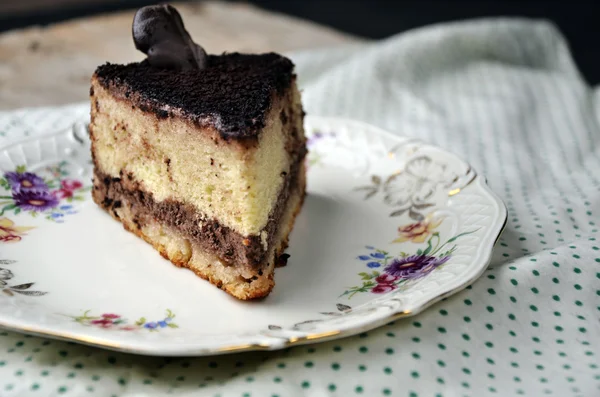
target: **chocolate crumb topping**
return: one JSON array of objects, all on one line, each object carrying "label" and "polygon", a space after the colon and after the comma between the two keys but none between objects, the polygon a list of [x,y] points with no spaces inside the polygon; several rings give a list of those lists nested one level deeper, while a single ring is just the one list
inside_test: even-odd
[{"label": "chocolate crumb topping", "polygon": [[289,59],[274,53],[256,55],[235,53],[219,55],[208,55],[206,69],[177,71],[155,68],[147,61],[125,65],[106,64],[97,68],[96,77],[99,83],[115,95],[124,98],[127,92],[132,93],[127,100],[143,111],[154,113],[159,118],[165,117],[165,110],[180,112],[182,117],[186,117],[203,127],[215,127],[224,140],[256,138],[265,124],[271,104],[276,95],[283,96],[292,83],[294,65]]}]

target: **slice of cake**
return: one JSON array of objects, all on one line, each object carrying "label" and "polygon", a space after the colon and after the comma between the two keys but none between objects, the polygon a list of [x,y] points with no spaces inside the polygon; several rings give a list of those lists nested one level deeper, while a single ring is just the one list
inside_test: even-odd
[{"label": "slice of cake", "polygon": [[131,231],[151,244],[166,258],[178,266],[186,267],[240,300],[265,297],[272,290],[274,269],[287,245],[288,237],[305,196],[305,140],[303,128],[303,112],[291,60],[276,54],[248,55],[240,54],[208,55],[190,40],[176,11],[171,6],[153,6],[139,10],[134,21],[134,38],[137,47],[149,55],[143,62],[124,65],[106,64],[97,68],[92,78],[90,134],[94,167],[93,200]]}]

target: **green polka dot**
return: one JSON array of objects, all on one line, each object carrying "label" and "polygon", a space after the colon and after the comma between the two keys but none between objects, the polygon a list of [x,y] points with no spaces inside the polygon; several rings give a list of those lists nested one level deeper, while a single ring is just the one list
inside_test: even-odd
[{"label": "green polka dot", "polygon": [[472,305],[472,301],[468,299],[465,299],[464,302],[466,305]]},{"label": "green polka dot", "polygon": [[304,366],[307,368],[312,368],[314,366],[313,362],[309,361],[305,362]]},{"label": "green polka dot", "polygon": [[38,390],[40,387],[41,386],[37,383],[33,383],[35,384],[32,384],[31,389],[34,390]]},{"label": "green polka dot", "polygon": [[58,393],[62,394],[66,393],[68,389],[66,388],[68,387],[62,386],[60,387],[59,387],[57,391],[58,391]]},{"label": "green polka dot", "polygon": [[361,372],[363,372],[367,370],[367,367],[364,365],[359,365],[358,367]]},{"label": "green polka dot", "polygon": [[441,360],[437,360],[437,364],[441,367],[445,367],[446,366],[445,362]]},{"label": "green polka dot", "polygon": [[366,353],[368,352],[368,348],[365,346],[361,346],[359,349],[360,353]]},{"label": "green polka dot", "polygon": [[488,341],[486,343],[485,341],[485,346],[489,348],[492,348],[494,346],[492,342]]},{"label": "green polka dot", "polygon": [[489,358],[486,359],[486,360],[489,364],[494,365],[495,363],[493,359]]},{"label": "green polka dot", "polygon": [[494,308],[491,306],[487,306],[486,309],[489,313],[493,313],[494,312]]},{"label": "green polka dot", "polygon": [[250,376],[248,376],[245,380],[250,383],[254,381],[254,377]]},{"label": "green polka dot", "polygon": [[330,384],[329,383],[328,388],[331,391],[335,391],[337,387],[336,386],[335,384]]},{"label": "green polka dot", "polygon": [[363,391],[363,387],[361,386],[356,386],[355,391],[357,394],[361,394]]},{"label": "green polka dot", "polygon": [[510,298],[511,302],[516,303],[517,301],[517,300],[514,296],[510,296]]},{"label": "green polka dot", "polygon": [[415,321],[414,323],[413,321],[413,325],[418,328],[420,328],[422,326],[420,322]]},{"label": "green polka dot", "polygon": [[385,351],[385,353],[389,355],[394,354],[394,349],[391,348],[387,348]]},{"label": "green polka dot", "polygon": [[516,318],[514,314],[510,313],[508,316],[509,319],[511,320],[515,320]]},{"label": "green polka dot", "polygon": [[463,373],[464,373],[468,375],[472,374],[471,373],[471,372],[468,368],[464,368],[462,369]]},{"label": "green polka dot", "polygon": [[517,286],[518,284],[517,280],[515,279],[511,279],[510,281],[512,285]]},{"label": "green polka dot", "polygon": [[420,342],[420,338],[418,337],[414,337],[413,336],[412,341],[418,343]]},{"label": "green polka dot", "polygon": [[438,346],[439,349],[444,350],[446,349],[446,346],[443,344],[439,343]]},{"label": "green polka dot", "polygon": [[418,353],[414,352],[413,354],[412,352],[412,357],[415,359],[420,359],[420,355]]},{"label": "green polka dot", "polygon": [[554,295],[552,296],[553,300],[558,301],[560,301],[560,297],[558,295]]},{"label": "green polka dot", "polygon": [[467,334],[462,334],[462,338],[467,341],[471,340],[470,339],[470,336]]},{"label": "green polka dot", "polygon": [[282,362],[280,363],[278,363],[277,367],[282,369],[286,367],[286,364]]},{"label": "green polka dot", "polygon": [[529,306],[532,311],[536,311],[537,313],[538,309],[535,305],[531,305]]},{"label": "green polka dot", "polygon": [[484,326],[489,330],[493,330],[493,325],[489,323],[488,323]]},{"label": "green polka dot", "polygon": [[392,374],[393,370],[391,369],[393,368],[387,367],[384,368],[384,373],[388,375],[391,374]]},{"label": "green polka dot", "polygon": [[437,379],[436,377],[436,382],[440,384],[445,384],[445,382],[443,378],[439,377]]},{"label": "green polka dot", "polygon": [[445,328],[443,327],[438,327],[438,332],[442,333],[446,333],[447,332]]},{"label": "green polka dot", "polygon": [[391,395],[391,390],[386,388],[382,390],[382,393],[387,396],[387,395]]},{"label": "green polka dot", "polygon": [[331,366],[332,369],[335,370],[339,370],[340,368],[340,364],[338,363],[332,363]]},{"label": "green polka dot", "polygon": [[462,318],[464,319],[463,320],[466,322],[471,322],[471,318],[467,316],[466,316]]},{"label": "green polka dot", "polygon": [[310,386],[310,382],[306,381],[304,381],[301,383],[301,387],[305,389],[309,388]]}]

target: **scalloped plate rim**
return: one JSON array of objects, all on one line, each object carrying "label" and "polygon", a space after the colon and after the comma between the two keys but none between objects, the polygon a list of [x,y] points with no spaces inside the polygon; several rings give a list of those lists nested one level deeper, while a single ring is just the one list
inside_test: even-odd
[{"label": "scalloped plate rim", "polygon": [[[485,255],[474,272],[467,278],[457,280],[433,297],[407,310],[394,311],[383,317],[370,320],[366,317],[356,322],[357,324],[342,330],[333,330],[329,332],[313,333],[305,332],[302,336],[285,338],[269,336],[256,332],[256,336],[243,336],[249,343],[227,345],[215,343],[214,348],[199,348],[183,344],[170,349],[157,346],[149,350],[143,342],[138,346],[134,344],[122,345],[113,342],[108,338],[92,336],[85,332],[85,328],[72,332],[59,332],[23,323],[19,319],[10,321],[0,315],[0,328],[17,332],[66,341],[71,341],[90,346],[121,352],[153,356],[206,356],[251,351],[272,351],[298,345],[320,342],[347,337],[378,328],[397,319],[416,315],[443,299],[458,292],[474,282],[482,275],[491,261],[492,251],[506,225],[508,216],[505,204],[491,189],[482,175],[477,174],[468,184],[478,186],[495,205],[498,211],[498,217],[490,227],[488,234],[491,242],[485,250]],[[400,143],[415,143],[433,148],[451,156],[462,163],[467,164],[461,157],[447,150],[415,138],[398,135],[376,126],[360,121],[345,118],[307,115],[304,125],[335,124],[345,125],[349,130],[353,127],[367,129]],[[63,133],[64,131],[30,137],[5,145],[0,149],[6,149],[23,143],[35,141]]]}]

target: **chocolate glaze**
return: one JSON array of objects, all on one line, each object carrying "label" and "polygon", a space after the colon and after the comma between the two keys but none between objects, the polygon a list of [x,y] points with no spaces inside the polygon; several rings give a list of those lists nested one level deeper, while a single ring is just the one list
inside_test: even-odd
[{"label": "chocolate glaze", "polygon": [[147,60],[142,62],[125,65],[106,64],[97,68],[95,75],[99,83],[114,95],[129,100],[134,105],[145,111],[151,112],[161,118],[170,117],[174,111],[204,127],[212,126],[217,129],[224,140],[257,138],[260,131],[265,125],[269,110],[275,96],[281,97],[292,84],[294,65],[289,59],[274,53],[256,55],[232,53],[220,55],[208,55],[207,66],[204,70],[185,70],[177,71],[153,67]]},{"label": "chocolate glaze", "polygon": [[[145,217],[155,218],[160,222],[177,229],[181,234],[206,250],[213,253],[227,263],[255,268],[264,263],[267,252],[263,247],[260,236],[244,236],[226,226],[222,225],[215,219],[205,219],[193,206],[171,200],[158,202],[154,200],[152,194],[142,190],[141,185],[129,175],[123,175],[119,178],[112,178],[95,168],[95,172],[93,196],[95,201],[109,212],[116,214],[115,209],[121,207],[123,200],[130,204],[132,213],[137,217],[134,221],[139,227],[143,227]],[[292,166],[290,171],[285,177],[284,183],[276,204],[271,213],[267,224],[264,229],[268,235],[267,243],[270,248],[274,244],[278,231],[280,220],[284,213],[290,194],[295,193],[302,161],[306,152],[304,151]]]},{"label": "chocolate glaze", "polygon": [[181,16],[175,8],[169,5],[163,4],[143,7],[136,12],[132,26],[132,34],[136,48],[146,54],[148,62],[155,67],[179,70],[184,69],[194,69],[199,70],[206,67],[206,53],[203,48],[193,42],[183,23]]}]

